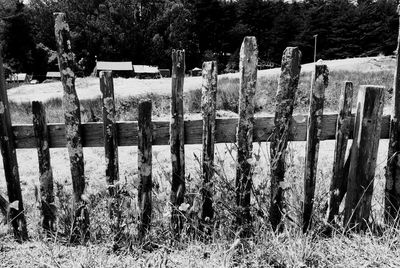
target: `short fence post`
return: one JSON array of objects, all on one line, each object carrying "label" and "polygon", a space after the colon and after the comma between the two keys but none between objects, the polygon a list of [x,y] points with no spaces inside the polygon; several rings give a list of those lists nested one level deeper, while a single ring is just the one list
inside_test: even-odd
[{"label": "short fence post", "polygon": [[202,74],[203,78],[202,83],[202,94],[201,105],[203,121],[202,146],[203,153],[202,158],[202,188],[201,192],[202,196],[202,203],[201,214],[202,224],[201,228],[206,234],[210,233],[211,229],[205,227],[210,223],[213,218],[214,214],[212,203],[212,191],[214,171],[214,154],[215,132],[216,103],[217,83],[218,78],[217,65],[217,61],[203,62]]},{"label": "short fence post", "polygon": [[307,129],[306,160],[305,164],[304,187],[303,221],[303,232],[306,232],[310,226],[314,201],[316,178],[319,148],[320,136],[321,132],[325,90],[328,84],[329,71],[326,65],[315,65],[315,69],[313,75],[312,85],[310,97],[310,105]]},{"label": "short fence post", "polygon": [[139,236],[142,240],[150,228],[152,209],[152,123],[151,119],[152,107],[152,102],[149,100],[143,100],[139,102],[138,117],[138,160],[139,178],[140,180],[138,190],[138,202],[140,209],[140,215]]},{"label": "short fence post", "polygon": [[6,181],[9,204],[14,206],[10,207],[9,217],[12,221],[11,224],[13,228],[14,236],[17,240],[22,241],[28,239],[28,235],[25,216],[19,176],[18,166],[11,120],[8,98],[6,89],[2,57],[0,56],[0,146],[3,162],[4,172]]},{"label": "short fence post", "polygon": [[175,235],[179,234],[183,226],[183,216],[181,211],[179,211],[179,206],[184,202],[185,186],[185,175],[184,142],[184,126],[183,103],[183,88],[185,72],[185,50],[172,50],[172,83],[171,106],[170,140],[172,169],[172,181],[170,201],[172,206],[171,223],[172,230]]},{"label": "short fence post", "polygon": [[385,88],[377,86],[361,86],[358,94],[357,113],[356,121],[354,127],[354,135],[348,181],[347,193],[345,203],[344,223],[345,229],[355,228],[357,230],[365,230],[368,225],[368,221],[370,213],[377,154],[381,130],[381,121],[384,104],[384,94]]},{"label": "short fence post", "polygon": [[271,139],[270,149],[271,181],[271,199],[269,220],[270,220],[273,230],[276,230],[281,221],[284,205],[284,196],[282,183],[284,182],[284,177],[286,169],[285,165],[286,147],[291,134],[290,131],[290,124],[293,111],[295,96],[299,80],[301,65],[301,51],[296,47],[289,47],[284,50],[282,58],[281,71],[276,98],[274,125],[275,125]]},{"label": "short fence post", "polygon": [[71,49],[71,45],[69,27],[65,19],[65,13],[54,13],[55,21],[55,34],[57,47],[59,67],[64,91],[63,98],[63,103],[65,123],[67,146],[69,154],[74,196],[74,201],[73,205],[75,213],[73,227],[73,232],[71,235],[71,242],[76,243],[82,240],[85,241],[89,238],[89,214],[85,202],[82,198],[85,188],[84,164],[81,131],[80,103],[75,90],[75,75],[73,70],[76,69],[75,56]]},{"label": "short fence post", "polygon": [[49,135],[47,127],[45,108],[41,102],[34,101],[32,102],[33,124],[34,132],[36,140],[38,156],[40,177],[40,189],[42,218],[42,226],[44,230],[52,232],[55,231],[56,212],[54,191],[53,176],[50,159],[49,140]]},{"label": "short fence post", "polygon": [[345,158],[347,147],[350,131],[351,115],[353,91],[353,86],[352,82],[347,81],[342,89],[339,105],[339,111],[336,130],[336,141],[334,155],[333,171],[330,188],[330,196],[328,210],[328,222],[332,222],[335,215],[338,215],[340,205],[347,190],[347,183],[348,169],[345,168]]},{"label": "short fence post", "polygon": [[236,183],[236,204],[238,207],[238,212],[236,216],[236,225],[242,229],[241,236],[248,236],[251,232],[251,223],[250,204],[252,184],[251,163],[252,158],[254,117],[254,97],[256,89],[257,75],[258,49],[255,37],[249,36],[244,38],[240,52],[240,67],[239,65],[240,77],[239,104],[239,116],[237,132],[237,160]]}]

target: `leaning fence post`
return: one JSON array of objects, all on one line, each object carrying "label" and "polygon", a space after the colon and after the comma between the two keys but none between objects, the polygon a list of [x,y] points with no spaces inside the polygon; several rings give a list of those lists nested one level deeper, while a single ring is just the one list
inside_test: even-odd
[{"label": "leaning fence post", "polygon": [[238,212],[236,216],[236,222],[237,226],[242,228],[241,236],[245,236],[249,235],[251,228],[250,199],[252,186],[251,167],[253,140],[254,112],[254,97],[256,89],[257,75],[258,51],[256,38],[252,36],[244,37],[240,52],[240,61],[239,65],[240,77],[239,104],[239,116],[237,132],[237,160],[236,183],[236,204],[238,207]]},{"label": "leaning fence post", "polygon": [[354,135],[348,181],[347,193],[345,203],[344,223],[345,229],[355,228],[357,230],[365,230],[368,225],[368,220],[370,214],[377,155],[381,130],[381,122],[384,103],[384,94],[385,88],[378,86],[361,86],[358,95],[357,111],[356,120],[354,127]]},{"label": "leaning fence post", "polygon": [[17,159],[11,121],[8,99],[5,82],[3,64],[2,56],[0,54],[0,146],[3,162],[4,172],[7,186],[7,190],[10,207],[9,216],[12,225],[15,238],[20,241],[28,239],[27,229],[22,196],[20,182]]},{"label": "leaning fence post", "polygon": [[296,91],[298,84],[301,66],[301,51],[296,47],[289,47],[284,50],[282,58],[281,71],[276,98],[275,111],[275,116],[274,120],[275,126],[271,140],[270,148],[271,184],[271,198],[269,219],[274,230],[275,230],[281,221],[284,205],[283,186],[285,171],[286,171],[285,164],[286,147],[290,136],[290,124],[292,116]]},{"label": "leaning fence post", "polygon": [[201,218],[204,225],[202,227],[204,232],[208,233],[212,230],[204,228],[213,219],[214,213],[212,202],[212,190],[214,170],[213,171],[214,155],[215,131],[216,103],[217,83],[218,76],[217,67],[217,62],[215,61],[203,62],[202,74],[203,78],[202,83],[202,94],[201,105],[203,121],[202,146],[203,151],[202,162],[202,199]]},{"label": "leaning fence post", "polygon": [[172,205],[171,222],[172,231],[176,234],[180,233],[183,223],[183,216],[181,211],[179,211],[179,206],[184,202],[185,184],[184,138],[184,127],[183,104],[183,88],[185,72],[185,50],[172,50],[172,83],[171,106],[170,140],[172,169],[172,181],[170,201]]},{"label": "leaning fence post", "polygon": [[71,45],[69,27],[65,19],[65,13],[54,13],[55,21],[55,34],[57,47],[59,67],[64,91],[63,98],[63,104],[65,123],[67,146],[69,154],[74,196],[74,201],[73,205],[75,214],[74,215],[73,232],[71,236],[71,242],[78,243],[81,239],[86,240],[89,236],[89,214],[85,202],[82,198],[85,188],[84,165],[81,131],[80,105],[75,88],[75,77],[74,70],[76,67],[75,56],[71,49]]},{"label": "leaning fence post", "polygon": [[310,99],[310,104],[307,128],[306,159],[305,163],[304,184],[304,193],[303,216],[303,232],[307,231],[310,225],[311,221],[313,206],[315,191],[316,177],[318,157],[320,137],[321,132],[325,90],[328,84],[328,80],[329,72],[327,66],[322,64],[316,64],[314,69]]},{"label": "leaning fence post", "polygon": [[32,102],[33,124],[34,132],[36,140],[38,156],[40,177],[40,189],[42,218],[42,226],[44,230],[52,232],[55,231],[56,212],[54,191],[53,176],[50,159],[49,140],[49,135],[47,127],[45,108],[41,102],[34,101]]},{"label": "leaning fence post", "polygon": [[330,188],[330,196],[328,210],[328,222],[332,222],[335,215],[338,215],[340,205],[347,190],[347,182],[348,170],[345,169],[345,158],[350,131],[351,115],[353,91],[353,86],[352,82],[347,81],[342,89],[339,105],[339,112],[337,120],[336,133],[336,141],[334,155],[333,171]]}]

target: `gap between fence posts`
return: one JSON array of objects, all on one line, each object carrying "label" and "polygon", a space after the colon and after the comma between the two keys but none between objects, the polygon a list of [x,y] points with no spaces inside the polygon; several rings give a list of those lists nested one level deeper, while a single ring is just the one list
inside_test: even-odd
[{"label": "gap between fence posts", "polygon": [[271,182],[271,198],[269,215],[269,219],[273,229],[276,230],[281,221],[284,211],[284,179],[286,168],[285,159],[287,146],[289,138],[292,134],[290,131],[290,126],[294,105],[295,96],[298,85],[301,67],[301,51],[296,47],[289,47],[284,50],[282,58],[281,71],[276,98],[275,110],[274,127],[273,133],[271,137],[270,150]]},{"label": "gap between fence posts", "polygon": [[314,200],[317,168],[319,147],[322,129],[322,121],[325,90],[328,85],[328,80],[329,72],[327,66],[322,64],[317,64],[313,73],[312,85],[310,97],[310,104],[308,121],[307,132],[306,154],[304,180],[304,192],[303,215],[303,232],[306,232],[310,226],[311,222]]},{"label": "gap between fence posts", "polygon": [[71,236],[71,242],[78,243],[87,241],[89,237],[89,213],[87,209],[86,201],[83,200],[82,196],[85,190],[84,162],[82,145],[81,128],[80,105],[76,92],[75,85],[75,77],[74,70],[76,66],[74,53],[72,52],[69,28],[65,17],[65,13],[54,13],[55,23],[55,35],[57,47],[57,52],[59,67],[61,75],[61,79],[63,86],[63,105],[65,121],[66,140],[66,144],[69,154],[72,179],[74,196],[73,204],[74,214],[74,219],[73,228]]},{"label": "gap between fence posts", "polygon": [[379,144],[379,134],[381,130],[381,121],[384,104],[384,94],[385,88],[378,86],[361,86],[358,93],[357,112],[356,121],[354,127],[354,136],[351,155],[350,169],[349,171],[347,193],[345,202],[344,225],[346,230],[352,229],[359,230],[366,230],[368,226],[368,222],[370,214],[377,155]]},{"label": "gap between fence posts", "polygon": [[11,222],[15,239],[19,241],[23,241],[28,239],[28,235],[24,209],[20,181],[14,138],[12,127],[8,98],[6,89],[3,64],[3,60],[1,54],[1,48],[0,50],[0,147],[3,160],[4,173],[7,186],[7,191],[9,202],[9,219]]},{"label": "gap between fence posts", "polygon": [[243,41],[240,52],[240,60],[239,64],[240,78],[239,101],[239,117],[237,131],[237,156],[236,187],[236,204],[238,208],[236,219],[236,224],[238,228],[242,230],[240,235],[245,237],[250,235],[251,231],[251,218],[250,207],[252,183],[252,161],[254,114],[254,98],[256,89],[257,75],[258,51],[256,38],[252,36],[246,36]]},{"label": "gap between fence posts", "polygon": [[56,215],[56,211],[54,191],[53,173],[51,166],[49,144],[49,137],[46,119],[46,112],[44,106],[41,102],[33,101],[32,104],[33,124],[35,137],[37,142],[37,148],[39,167],[40,179],[40,189],[42,220],[42,226],[45,231],[53,232],[55,231]]}]

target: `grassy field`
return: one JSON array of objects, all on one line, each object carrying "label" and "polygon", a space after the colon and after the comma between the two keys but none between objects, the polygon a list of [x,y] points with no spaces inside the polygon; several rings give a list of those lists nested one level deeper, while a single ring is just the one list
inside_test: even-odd
[{"label": "grassy field", "polygon": [[[14,242],[7,226],[0,226],[0,267],[236,267],[397,267],[400,260],[399,237],[398,230],[382,224],[384,176],[387,154],[387,140],[381,140],[379,149],[373,201],[373,226],[380,227],[378,235],[374,227],[368,233],[347,236],[339,226],[331,238],[324,237],[321,232],[325,225],[326,204],[332,169],[334,141],[322,141],[320,147],[315,204],[315,212],[313,216],[314,232],[303,236],[300,227],[305,148],[305,142],[293,142],[289,145],[287,161],[287,186],[285,190],[287,205],[284,231],[280,234],[273,233],[268,223],[269,193],[269,148],[267,143],[254,144],[253,157],[254,200],[252,208],[255,234],[253,238],[239,243],[233,223],[234,217],[234,192],[236,148],[233,144],[220,144],[216,146],[214,205],[216,212],[215,231],[211,241],[203,241],[192,238],[198,215],[201,145],[185,145],[187,188],[185,202],[190,205],[186,213],[187,223],[181,241],[176,241],[168,231],[168,206],[171,170],[169,146],[153,146],[154,209],[152,229],[150,234],[151,248],[147,245],[138,246],[136,238],[138,216],[137,201],[138,176],[137,171],[137,147],[119,147],[121,186],[127,191],[123,202],[124,220],[124,236],[121,242],[122,248],[117,252],[113,252],[107,212],[107,201],[104,150],[100,148],[84,148],[87,183],[86,195],[89,200],[92,236],[88,246],[71,246],[66,243],[71,227],[71,204],[72,185],[66,149],[51,149],[51,158],[54,175],[59,219],[58,224],[59,236],[47,239],[40,230],[37,190],[40,183],[36,150],[17,150],[25,206],[31,240],[21,245]],[[383,85],[387,88],[385,114],[390,110],[393,79],[393,65],[385,66],[365,71],[340,67],[332,68],[330,75],[330,83],[326,93],[325,111],[336,112],[340,90],[345,80],[353,81],[356,90],[360,84]],[[153,118],[169,119],[169,95],[145,93],[133,96],[117,97],[117,120],[137,120],[136,110],[139,98],[151,98],[154,104]],[[218,117],[236,117],[239,79],[236,75],[219,77]],[[256,102],[257,115],[274,113],[274,101],[279,73],[275,71],[265,75],[259,75]],[[307,113],[311,72],[303,67],[297,97],[295,113]],[[185,110],[187,119],[199,117],[201,92],[198,85],[191,90],[185,91]],[[85,99],[81,100],[82,120],[86,122],[101,118],[100,99]],[[13,123],[31,123],[30,103],[13,100],[11,107]],[[45,102],[49,122],[63,122],[61,100],[53,98]],[[5,194],[5,180],[0,182],[1,193]]]}]

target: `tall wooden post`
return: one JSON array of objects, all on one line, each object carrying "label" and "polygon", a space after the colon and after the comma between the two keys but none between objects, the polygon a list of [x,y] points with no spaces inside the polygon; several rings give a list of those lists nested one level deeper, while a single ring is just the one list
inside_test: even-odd
[{"label": "tall wooden post", "polygon": [[172,169],[172,181],[170,201],[172,205],[171,224],[172,230],[175,234],[179,234],[183,224],[183,216],[179,210],[179,206],[183,203],[185,190],[185,176],[184,141],[184,126],[183,103],[183,90],[185,71],[185,50],[172,50],[172,83],[171,106],[170,140]]},{"label": "tall wooden post", "polygon": [[348,169],[345,168],[345,158],[350,131],[351,115],[353,91],[353,83],[348,81],[342,89],[339,105],[339,111],[336,130],[336,141],[334,155],[333,171],[330,188],[330,197],[328,211],[328,222],[332,222],[335,215],[338,215],[340,205],[347,190],[347,183]]},{"label": "tall wooden post", "polygon": [[[399,159],[400,145],[400,54],[400,24],[399,26],[398,40],[396,58],[396,69],[394,77],[393,102],[393,106],[390,124],[389,144],[388,153],[388,158],[386,172],[385,203],[385,209],[384,214],[386,223],[395,222],[397,225],[399,222],[400,214],[400,163]],[[397,11],[400,16],[400,6],[399,4]],[[400,23],[400,17],[398,22]]]},{"label": "tall wooden post", "polygon": [[275,116],[274,120],[275,126],[271,140],[270,148],[271,182],[271,200],[269,220],[270,220],[272,227],[275,231],[281,221],[284,205],[284,198],[282,186],[286,169],[285,163],[286,149],[289,138],[291,134],[289,130],[293,111],[295,96],[298,84],[301,66],[301,51],[296,47],[289,47],[284,50],[282,58],[281,71],[276,98],[275,111]]},{"label": "tall wooden post", "polygon": [[0,52],[0,147],[3,160],[4,173],[6,181],[9,203],[15,205],[9,208],[9,217],[12,221],[11,222],[15,238],[20,241],[28,239],[28,235],[25,216],[19,176],[18,166],[11,120],[8,98],[6,89],[3,65],[3,61]]},{"label": "tall wooden post", "polygon": [[75,75],[74,70],[76,67],[75,56],[71,49],[71,45],[69,27],[65,19],[65,13],[54,13],[55,21],[55,33],[57,48],[59,68],[64,91],[63,96],[63,104],[65,123],[67,146],[69,154],[74,196],[74,202],[73,206],[75,211],[73,227],[73,232],[71,236],[71,242],[75,243],[87,240],[89,237],[89,214],[85,202],[82,198],[85,188],[84,165],[81,132],[80,104],[75,89]]},{"label": "tall wooden post", "polygon": [[377,155],[381,130],[381,121],[384,104],[384,94],[385,88],[377,86],[361,86],[358,94],[357,113],[356,121],[354,127],[354,137],[353,141],[346,199],[345,203],[344,224],[346,229],[354,228],[357,230],[365,230],[368,225],[368,221],[370,213],[376,164]]},{"label": "tall wooden post", "polygon": [[239,65],[240,77],[239,106],[239,118],[237,132],[237,160],[236,183],[236,203],[238,207],[237,220],[237,225],[241,227],[243,231],[240,235],[245,236],[250,235],[251,227],[250,200],[251,196],[252,183],[251,164],[253,144],[254,108],[254,97],[256,89],[257,75],[258,49],[255,37],[249,36],[244,38],[240,52],[240,61]]},{"label": "tall wooden post", "polygon": [[[209,224],[213,218],[214,214],[212,203],[212,191],[214,171],[214,154],[215,132],[216,103],[217,83],[218,78],[217,65],[217,61],[203,62],[202,74],[203,78],[202,83],[202,96],[201,103],[203,122],[202,147],[203,147],[202,168],[202,199],[201,218],[204,225]],[[207,234],[212,230],[204,228],[203,229]]]},{"label": "tall wooden post", "polygon": [[306,157],[304,179],[304,193],[303,216],[303,232],[307,231],[311,222],[314,199],[318,158],[320,137],[321,132],[325,90],[328,84],[329,71],[326,65],[315,65],[315,69],[313,75],[312,85],[310,99],[310,105],[307,129]]},{"label": "tall wooden post", "polygon": [[45,108],[41,102],[34,101],[32,104],[33,121],[34,133],[36,138],[38,157],[39,162],[40,182],[41,209],[42,211],[42,226],[44,230],[54,232],[55,230],[56,212],[53,180],[53,176],[50,159],[49,140],[49,135],[47,127]]}]

